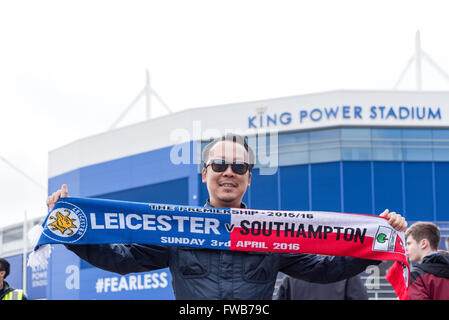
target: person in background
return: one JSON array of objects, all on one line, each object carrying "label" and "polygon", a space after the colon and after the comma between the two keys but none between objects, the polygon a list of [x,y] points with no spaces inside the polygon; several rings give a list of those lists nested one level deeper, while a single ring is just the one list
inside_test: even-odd
[{"label": "person in background", "polygon": [[437,252],[440,241],[440,232],[438,228],[435,224],[427,222],[417,222],[410,226],[406,231],[406,252],[410,262],[415,262],[414,266],[411,268],[411,272],[409,288],[409,299],[414,300],[449,300],[449,255]]},{"label": "person in background", "polygon": [[9,262],[5,259],[4,258],[0,258],[0,300],[27,300],[27,298],[22,289],[16,289],[10,286],[4,279],[9,275],[10,271],[10,266]]},{"label": "person in background", "polygon": [[365,287],[359,275],[347,279],[333,283],[323,284],[313,283],[287,276],[283,279],[277,293],[276,300],[368,300],[368,295]]}]

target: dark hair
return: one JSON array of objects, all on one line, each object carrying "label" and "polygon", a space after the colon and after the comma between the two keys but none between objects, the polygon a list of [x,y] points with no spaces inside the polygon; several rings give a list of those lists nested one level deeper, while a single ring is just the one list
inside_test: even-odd
[{"label": "dark hair", "polygon": [[432,250],[437,250],[440,242],[440,232],[438,227],[434,223],[426,222],[416,222],[407,229],[405,235],[407,236],[411,235],[417,242],[421,241],[423,239],[428,239],[429,243]]},{"label": "dark hair", "polygon": [[241,145],[244,147],[248,154],[248,162],[250,165],[250,170],[252,169],[255,163],[255,156],[253,151],[249,146],[247,142],[247,137],[245,137],[235,134],[231,133],[229,133],[225,135],[215,139],[208,144],[206,146],[203,150],[202,154],[202,158],[203,166],[206,166],[206,164],[209,158],[210,150],[211,150],[213,146],[222,141],[230,141]]},{"label": "dark hair", "polygon": [[4,271],[6,272],[4,278],[5,278],[9,275],[10,269],[10,265],[8,261],[6,259],[0,258],[0,271]]}]

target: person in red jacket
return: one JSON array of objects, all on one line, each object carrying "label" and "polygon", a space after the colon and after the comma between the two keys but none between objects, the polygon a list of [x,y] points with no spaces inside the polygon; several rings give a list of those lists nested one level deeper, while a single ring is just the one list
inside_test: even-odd
[{"label": "person in red jacket", "polygon": [[438,248],[440,241],[440,233],[438,228],[435,224],[427,222],[416,222],[406,230],[406,252],[410,262],[419,262],[412,267],[411,272],[409,290],[409,299],[414,300],[449,300],[449,254],[439,253]]}]

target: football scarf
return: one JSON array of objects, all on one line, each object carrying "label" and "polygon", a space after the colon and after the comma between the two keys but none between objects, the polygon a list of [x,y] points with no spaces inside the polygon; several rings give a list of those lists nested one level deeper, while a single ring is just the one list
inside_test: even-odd
[{"label": "football scarf", "polygon": [[145,203],[73,197],[60,199],[46,218],[42,225],[32,231],[37,242],[27,264],[32,267],[45,264],[50,254],[50,244],[81,244],[136,243],[144,244],[203,248],[207,249],[312,254],[353,257],[394,262],[387,275],[387,279],[392,285],[400,299],[408,299],[409,267],[405,253],[405,233],[395,231],[383,217],[367,215],[329,212],[263,210],[240,208],[221,208]]}]

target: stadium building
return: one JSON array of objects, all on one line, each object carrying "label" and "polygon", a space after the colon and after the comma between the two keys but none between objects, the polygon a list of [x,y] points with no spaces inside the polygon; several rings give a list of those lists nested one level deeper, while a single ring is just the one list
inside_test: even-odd
[{"label": "stadium building", "polygon": [[[54,193],[64,183],[68,185],[70,196],[91,197],[157,203],[203,205],[208,198],[206,186],[201,181],[201,150],[211,139],[229,131],[248,136],[249,143],[256,152],[256,163],[251,184],[243,200],[251,208],[263,209],[331,211],[377,215],[386,209],[400,213],[411,223],[415,221],[433,221],[440,227],[443,237],[449,236],[449,92],[403,91],[358,91],[342,90],[266,100],[192,109],[109,131],[75,141],[49,153],[48,194]],[[62,246],[55,244],[48,268],[44,270],[27,270],[27,277],[22,276],[22,225],[14,225],[1,230],[0,255],[9,259],[15,272],[7,279],[14,286],[22,288],[25,283],[28,296],[34,299],[174,299],[169,269],[123,276],[100,270],[83,261]],[[367,268],[363,277],[371,299],[389,299],[395,297],[390,286],[384,281],[385,267]],[[34,220],[28,227],[39,222]]]}]

